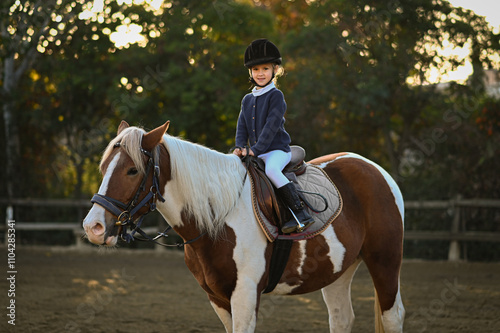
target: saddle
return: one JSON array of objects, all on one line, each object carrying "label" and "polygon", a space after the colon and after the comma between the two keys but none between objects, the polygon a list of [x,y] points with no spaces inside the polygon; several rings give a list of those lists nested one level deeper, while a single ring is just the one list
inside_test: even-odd
[{"label": "saddle", "polygon": [[298,146],[291,146],[292,152],[292,158],[288,165],[284,168],[283,173],[289,180],[294,182],[299,189],[303,189],[307,191],[299,190],[299,194],[306,205],[314,214],[315,223],[303,232],[283,235],[281,231],[281,221],[287,221],[291,218],[289,211],[276,195],[274,187],[266,175],[264,161],[256,157],[248,156],[244,159],[252,186],[252,202],[254,213],[263,231],[270,242],[274,242],[277,238],[298,240],[310,238],[324,231],[340,213],[342,202],[340,194],[333,183],[322,169],[304,162],[305,150]]},{"label": "saddle", "polygon": [[[265,173],[265,164],[263,160],[253,156],[247,155],[244,161],[245,161],[248,173],[251,179],[254,190],[254,195],[262,212],[268,220],[273,222],[276,226],[280,227],[280,222],[284,217],[281,212],[283,211],[280,207],[275,191],[274,187]],[[300,175],[305,171],[306,166],[304,160],[306,154],[304,148],[297,146],[291,146],[292,152],[292,156],[291,160],[284,169],[283,172],[286,176],[291,174]]]}]

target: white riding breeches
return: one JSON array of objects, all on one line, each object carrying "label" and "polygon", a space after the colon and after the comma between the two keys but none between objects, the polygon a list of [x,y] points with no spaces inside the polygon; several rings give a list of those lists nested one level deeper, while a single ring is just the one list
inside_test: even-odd
[{"label": "white riding breeches", "polygon": [[279,150],[274,150],[257,156],[265,161],[265,172],[268,177],[275,186],[276,188],[280,188],[290,182],[284,175],[282,171],[286,165],[290,162],[292,156],[291,152],[286,152]]}]

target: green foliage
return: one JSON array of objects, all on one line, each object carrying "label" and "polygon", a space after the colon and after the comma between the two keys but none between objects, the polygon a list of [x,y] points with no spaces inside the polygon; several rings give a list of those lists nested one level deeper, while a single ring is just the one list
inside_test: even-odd
[{"label": "green foliage", "polygon": [[[10,1],[0,5],[1,39],[0,46],[2,98],[0,104],[13,103],[16,124],[19,128],[20,154],[19,169],[24,170],[18,191],[34,197],[87,197],[97,190],[99,179],[97,167],[101,152],[114,134],[121,119],[151,129],[171,119],[170,133],[224,151],[232,147],[241,98],[249,91],[248,73],[243,64],[244,49],[254,39],[267,36],[281,48],[286,75],[278,81],[288,104],[286,127],[294,143],[305,146],[309,158],[338,151],[354,151],[375,160],[389,170],[402,187],[406,199],[448,199],[459,193],[466,197],[499,198],[499,127],[500,102],[486,95],[483,85],[482,68],[500,69],[493,56],[500,50],[499,39],[483,18],[441,0],[393,1],[330,0],[320,1],[199,1],[177,0],[165,2],[157,9],[135,4],[129,5],[107,0],[101,13],[79,15],[92,4],[83,0],[45,1]],[[465,59],[441,54],[437,47],[446,43],[469,47],[474,73],[468,85],[451,84],[446,90],[427,84],[429,68],[438,68],[443,74],[462,65]],[[110,40],[110,34],[123,24],[139,26],[146,42],[118,48]],[[6,65],[11,60],[22,70],[17,88],[7,91]],[[3,125],[0,134],[5,135],[7,129]],[[3,142],[0,157],[5,155]]]}]

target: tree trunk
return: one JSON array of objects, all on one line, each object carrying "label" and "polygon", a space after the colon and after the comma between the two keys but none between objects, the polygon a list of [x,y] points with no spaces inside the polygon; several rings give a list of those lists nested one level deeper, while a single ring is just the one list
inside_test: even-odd
[{"label": "tree trunk", "polygon": [[13,198],[18,194],[16,189],[18,174],[16,167],[18,164],[19,158],[20,144],[18,128],[14,115],[14,102],[11,95],[13,87],[16,85],[16,80],[14,72],[14,56],[10,56],[5,59],[4,64],[3,93],[3,97],[4,101],[3,106],[3,117],[5,130],[6,168],[6,189],[8,198]]}]

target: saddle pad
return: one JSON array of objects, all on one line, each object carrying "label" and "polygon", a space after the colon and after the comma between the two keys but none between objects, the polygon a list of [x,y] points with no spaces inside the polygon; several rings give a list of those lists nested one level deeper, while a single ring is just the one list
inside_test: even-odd
[{"label": "saddle pad", "polygon": [[[255,216],[266,237],[270,242],[274,242],[277,238],[281,239],[302,240],[311,238],[322,233],[335,219],[340,214],[342,207],[342,198],[336,186],[322,169],[313,165],[307,165],[306,170],[303,174],[297,177],[297,181],[301,189],[306,192],[319,193],[325,197],[328,203],[328,208],[323,212],[319,213],[315,213],[310,210],[309,211],[315,222],[302,233],[293,233],[288,235],[282,235],[277,227],[265,217],[260,208],[256,197],[254,185],[251,180],[252,190],[252,205]],[[304,193],[305,199],[310,203],[312,207],[318,210],[324,210],[324,200],[316,195]]]}]

